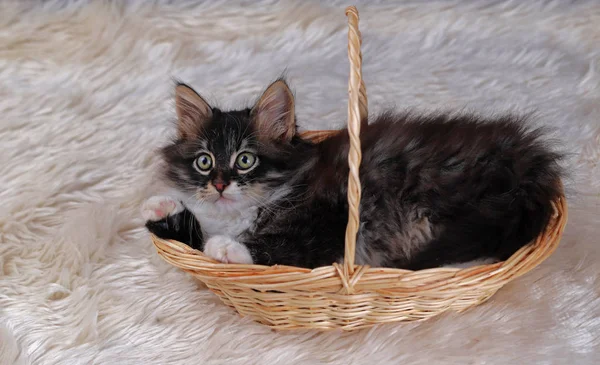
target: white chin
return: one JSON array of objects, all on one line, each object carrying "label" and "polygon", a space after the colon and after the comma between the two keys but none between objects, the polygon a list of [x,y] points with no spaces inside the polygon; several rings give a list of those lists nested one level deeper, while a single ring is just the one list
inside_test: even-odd
[{"label": "white chin", "polygon": [[214,204],[228,205],[232,205],[237,203],[237,201],[228,197],[218,197],[214,202]]},{"label": "white chin", "polygon": [[245,204],[243,199],[236,199],[225,196],[224,197],[220,197],[216,198],[213,202],[213,205],[218,208],[224,210],[237,210],[246,208]]}]

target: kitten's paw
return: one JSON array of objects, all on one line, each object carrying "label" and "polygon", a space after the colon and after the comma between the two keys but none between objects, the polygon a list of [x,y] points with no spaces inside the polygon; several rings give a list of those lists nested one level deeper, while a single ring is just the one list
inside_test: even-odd
[{"label": "kitten's paw", "polygon": [[218,261],[225,263],[253,264],[253,261],[250,252],[246,246],[226,236],[217,235],[210,238],[204,245],[204,254]]},{"label": "kitten's paw", "polygon": [[142,216],[145,221],[160,221],[168,216],[177,214],[183,211],[184,209],[183,205],[178,201],[170,197],[166,196],[153,196],[146,200],[142,206],[141,212]]}]

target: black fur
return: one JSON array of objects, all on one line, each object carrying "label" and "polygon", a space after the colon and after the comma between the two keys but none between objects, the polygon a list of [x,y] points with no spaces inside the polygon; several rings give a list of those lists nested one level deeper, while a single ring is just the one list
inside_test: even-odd
[{"label": "black fur", "polygon": [[184,209],[183,211],[174,215],[171,215],[159,221],[147,221],[145,226],[150,231],[159,237],[186,243],[193,248],[201,248],[203,241],[203,234],[199,223],[193,214],[188,209]]}]

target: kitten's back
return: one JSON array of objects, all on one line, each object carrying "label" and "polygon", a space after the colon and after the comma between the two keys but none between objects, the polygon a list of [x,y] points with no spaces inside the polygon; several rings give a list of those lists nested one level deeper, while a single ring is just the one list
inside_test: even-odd
[{"label": "kitten's back", "polygon": [[[365,253],[364,262],[374,258],[367,253],[385,250],[387,254],[378,256],[379,264],[416,269],[487,257],[505,259],[540,233],[547,223],[552,213],[552,201],[561,194],[559,161],[560,156],[549,148],[540,130],[527,128],[525,119],[509,116],[493,119],[470,116],[422,116],[407,114],[400,115],[388,113],[377,118],[361,135],[363,158],[360,170],[363,193],[361,204],[361,216],[362,226],[359,239]],[[320,162],[322,166],[314,180],[322,194],[330,194],[335,189],[340,199],[345,199],[346,189],[338,189],[347,184],[347,165],[348,137],[346,132],[320,144]]]}]

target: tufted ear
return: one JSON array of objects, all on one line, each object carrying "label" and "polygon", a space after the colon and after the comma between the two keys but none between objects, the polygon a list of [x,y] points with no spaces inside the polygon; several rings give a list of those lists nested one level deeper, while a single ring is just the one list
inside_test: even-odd
[{"label": "tufted ear", "polygon": [[296,133],[294,97],[286,82],[282,80],[278,80],[271,84],[262,95],[252,110],[252,114],[260,136],[268,139],[282,141],[289,141]]},{"label": "tufted ear", "polygon": [[178,134],[181,139],[188,139],[197,137],[202,129],[204,124],[212,118],[213,114],[212,109],[206,101],[190,87],[184,84],[178,84],[176,87],[175,97],[176,103],[176,109],[178,117]]}]

